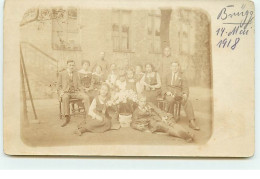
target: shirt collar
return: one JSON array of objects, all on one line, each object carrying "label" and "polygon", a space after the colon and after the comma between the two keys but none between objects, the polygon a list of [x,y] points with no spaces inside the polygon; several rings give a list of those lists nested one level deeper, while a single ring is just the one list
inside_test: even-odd
[{"label": "shirt collar", "polygon": [[87,71],[83,69],[79,70],[78,72],[85,74],[88,74],[92,72],[88,71]]},{"label": "shirt collar", "polygon": [[71,72],[68,68],[67,71],[70,75],[71,73],[72,75],[73,71]]},{"label": "shirt collar", "polygon": [[178,72],[174,73],[173,71],[172,74],[173,76],[174,74],[177,75],[180,73]]}]

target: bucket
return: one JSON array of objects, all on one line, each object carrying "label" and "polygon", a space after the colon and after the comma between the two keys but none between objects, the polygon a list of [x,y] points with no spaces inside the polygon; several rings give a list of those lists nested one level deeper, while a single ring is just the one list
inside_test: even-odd
[{"label": "bucket", "polygon": [[119,114],[119,120],[121,127],[130,127],[130,124],[132,120],[132,114]]}]

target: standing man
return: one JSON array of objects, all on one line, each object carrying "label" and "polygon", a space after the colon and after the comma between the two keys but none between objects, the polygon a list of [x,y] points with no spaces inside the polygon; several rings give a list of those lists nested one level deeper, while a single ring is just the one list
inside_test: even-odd
[{"label": "standing man", "polygon": [[93,68],[94,70],[97,65],[101,66],[103,72],[106,77],[107,73],[108,75],[109,65],[105,58],[105,52],[104,51],[100,52],[100,58],[95,64]]},{"label": "standing man", "polygon": [[62,127],[66,126],[70,121],[70,105],[69,101],[71,98],[82,99],[84,104],[85,110],[86,111],[88,111],[90,104],[89,97],[84,93],[82,91],[78,73],[75,70],[74,72],[75,62],[72,60],[68,60],[67,63],[67,69],[60,73],[58,79],[58,93],[61,98],[63,107],[63,112],[65,116],[65,122],[60,126]]},{"label": "standing man", "polygon": [[159,73],[163,81],[166,77],[166,76],[170,70],[169,71],[169,67],[171,63],[172,59],[171,54],[170,47],[166,46],[163,50],[161,61],[159,62],[157,70]]},{"label": "standing man", "polygon": [[188,98],[189,96],[189,88],[187,82],[180,69],[181,69],[180,65],[178,61],[172,61],[171,64],[170,69],[171,71],[167,74],[163,84],[163,94],[165,94],[165,97],[167,102],[167,106],[166,108],[167,112],[172,113],[173,111],[172,106],[176,99],[182,99],[182,105],[184,108],[184,110],[189,121],[189,127],[195,130],[199,130],[199,127],[196,125],[195,120],[194,112],[192,104]]}]

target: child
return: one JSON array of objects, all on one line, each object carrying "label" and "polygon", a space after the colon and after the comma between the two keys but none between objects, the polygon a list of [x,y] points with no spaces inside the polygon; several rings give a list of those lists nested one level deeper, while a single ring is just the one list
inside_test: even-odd
[{"label": "child", "polygon": [[140,65],[136,65],[135,70],[135,78],[134,76],[136,83],[136,89],[138,94],[141,94],[143,92],[143,88],[144,88],[143,84],[140,83],[141,80],[144,75],[143,71],[142,70],[142,66]]},{"label": "child", "polygon": [[101,86],[99,95],[93,100],[90,106],[88,114],[89,115],[86,121],[84,121],[80,124],[79,124],[77,129],[74,134],[78,134],[80,136],[85,132],[90,132],[101,133],[110,130],[114,129],[118,129],[120,128],[120,124],[118,121],[118,114],[112,107],[108,107],[106,104],[109,98],[109,85],[105,83],[104,82]]},{"label": "child", "polygon": [[136,65],[135,68],[135,77],[136,81],[140,81],[144,75],[142,68],[142,66],[140,65]]},{"label": "child", "polygon": [[117,77],[117,73],[116,66],[114,63],[110,65],[110,72],[108,76],[106,81],[110,86],[110,88],[112,88],[116,85],[115,84]]},{"label": "child", "polygon": [[101,85],[104,81],[104,76],[102,71],[102,67],[98,65],[94,68],[94,70],[92,74],[92,79],[93,87],[94,89],[99,90]]},{"label": "child", "polygon": [[148,104],[146,101],[146,97],[142,96],[140,97],[139,98],[138,107],[134,110],[131,125],[132,128],[141,131],[162,132],[168,133],[168,135],[181,138],[187,141],[188,142],[192,142],[193,140],[193,136],[178,124],[174,123],[173,116],[162,111],[153,104],[151,103]]},{"label": "child", "polygon": [[117,80],[116,81],[115,85],[118,91],[121,91],[126,90],[126,78],[125,73],[122,69],[119,74],[119,76]]},{"label": "child", "polygon": [[132,69],[128,69],[127,72],[126,84],[126,88],[127,90],[131,90],[136,91],[136,82],[134,78],[134,71]]}]

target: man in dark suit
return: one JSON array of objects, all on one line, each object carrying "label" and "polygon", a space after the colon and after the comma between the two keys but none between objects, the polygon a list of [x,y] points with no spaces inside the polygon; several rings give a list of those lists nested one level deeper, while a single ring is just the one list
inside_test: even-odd
[{"label": "man in dark suit", "polygon": [[101,52],[100,53],[100,59],[96,60],[96,62],[93,67],[93,71],[95,71],[95,69],[98,65],[99,66],[102,68],[102,73],[103,71],[104,76],[107,76],[109,68],[109,64],[107,60],[105,58],[105,52],[103,51]]},{"label": "man in dark suit", "polygon": [[65,121],[61,126],[63,127],[67,125],[69,123],[70,119],[70,106],[69,102],[71,98],[82,99],[84,104],[85,110],[88,111],[90,104],[89,97],[81,90],[83,90],[81,86],[79,76],[77,72],[75,70],[74,72],[75,62],[72,60],[68,60],[67,63],[67,69],[60,73],[58,79],[58,92],[62,100],[63,108],[63,112],[65,116],[66,120]]},{"label": "man in dark suit", "polygon": [[188,98],[189,96],[189,89],[186,78],[184,76],[181,72],[180,69],[180,65],[178,61],[173,61],[172,63],[171,61],[170,69],[171,71],[167,74],[163,80],[163,94],[165,94],[165,96],[167,103],[168,104],[166,108],[167,112],[172,112],[172,108],[171,107],[175,100],[181,99],[182,105],[184,108],[184,110],[189,121],[189,127],[195,130],[199,130],[199,127],[196,125],[195,120],[193,108],[192,104]]}]

